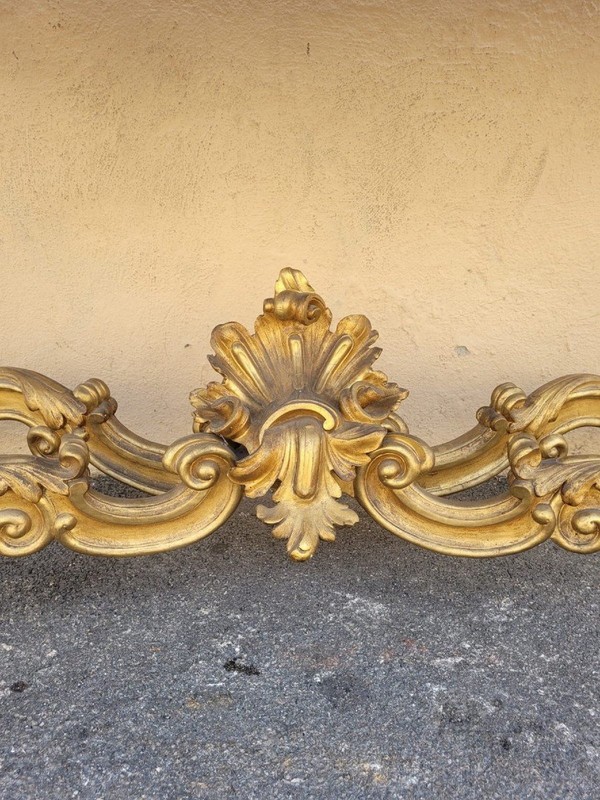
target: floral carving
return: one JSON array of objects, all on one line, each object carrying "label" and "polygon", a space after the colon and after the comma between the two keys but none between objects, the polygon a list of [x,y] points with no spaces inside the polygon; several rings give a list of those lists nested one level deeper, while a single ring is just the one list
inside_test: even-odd
[{"label": "floral carving", "polygon": [[196,429],[220,435],[244,445],[249,454],[230,471],[231,480],[244,485],[248,497],[262,496],[275,486],[274,507],[258,506],[257,513],[262,520],[275,525],[274,535],[288,540],[288,551],[295,560],[305,560],[313,555],[320,539],[334,540],[334,525],[353,525],[357,520],[356,513],[338,501],[344,491],[351,494],[356,468],[369,462],[369,454],[378,448],[388,430],[403,430],[403,423],[392,413],[407,393],[388,381],[384,373],[371,369],[381,350],[372,346],[378,337],[366,317],[357,314],[343,318],[332,332],[330,312],[299,270],[285,269],[276,281],[274,298],[265,301],[263,315],[256,320],[254,335],[235,322],[216,327],[211,341],[216,355],[209,357],[211,364],[224,378],[221,383],[214,382],[192,393]]},{"label": "floral carving", "polygon": [[557,516],[553,539],[562,546],[573,551],[590,553],[600,550],[600,456],[569,456],[567,441],[560,434],[551,434],[538,441],[531,434],[519,433],[509,442],[509,453],[513,474],[518,481],[531,486],[535,495],[548,501],[554,497],[556,509],[552,509]]},{"label": "floral carving", "polygon": [[57,459],[32,456],[8,456],[0,457],[0,496],[11,490],[16,496],[33,503],[39,502],[45,491],[61,495],[67,495],[69,491],[69,482],[83,475],[89,463],[89,455],[87,447],[82,438],[76,434],[67,434],[62,441]]},{"label": "floral carving", "polygon": [[[600,552],[600,455],[569,455],[563,434],[584,426],[600,427],[600,375],[570,375],[551,381],[528,395],[511,382],[496,387],[489,405],[479,410],[477,427],[434,448],[410,433],[395,409],[407,394],[372,367],[380,352],[376,333],[364,315],[346,316],[332,328],[332,314],[300,271],[284,269],[252,332],[233,321],[214,329],[210,361],[222,379],[192,393],[195,432],[166,446],[137,435],[116,418],[117,404],[103,380],[93,378],[70,390],[42,375],[24,369],[0,368],[0,419],[25,423],[31,456],[0,456],[0,556],[32,554],[54,540],[81,553],[116,556],[142,555],[173,549],[202,539],[220,527],[234,511],[243,494],[258,498],[272,491],[273,504],[257,506],[257,516],[272,526],[275,537],[286,539],[289,554],[300,562],[313,556],[320,540],[334,540],[336,526],[350,526],[359,519],[340,498],[352,494],[376,522],[402,539],[440,553],[469,557],[497,556],[520,552],[552,538],[558,545],[578,553]],[[90,486],[89,465],[148,494],[143,497],[111,497]],[[466,500],[456,494],[508,470],[508,491],[478,500]]]}]

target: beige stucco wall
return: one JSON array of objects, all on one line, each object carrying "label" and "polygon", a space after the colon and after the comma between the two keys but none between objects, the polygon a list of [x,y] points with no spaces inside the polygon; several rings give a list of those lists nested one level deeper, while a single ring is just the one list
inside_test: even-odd
[{"label": "beige stucco wall", "polygon": [[206,0],[75,0],[57,2],[0,2],[0,269],[2,292],[0,362],[39,370],[71,386],[93,375],[105,378],[120,402],[120,418],[143,434],[166,441],[190,431],[188,392],[212,376],[205,359],[211,327],[230,318],[251,324],[282,266],[300,266],[338,315],[365,312],[381,332],[382,367],[412,392],[403,410],[412,430],[435,442],[468,428],[496,382],[514,380],[528,390],[557,374],[600,370],[600,24],[597,3],[550,0],[375,2],[210,2]]}]

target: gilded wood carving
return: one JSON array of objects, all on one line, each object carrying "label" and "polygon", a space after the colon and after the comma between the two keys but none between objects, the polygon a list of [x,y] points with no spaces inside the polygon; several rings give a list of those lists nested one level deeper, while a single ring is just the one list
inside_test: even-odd
[{"label": "gilded wood carving", "polygon": [[[600,549],[600,455],[570,456],[564,434],[581,426],[600,426],[600,376],[576,374],[555,380],[528,395],[513,384],[503,384],[493,391],[490,405],[477,411],[478,424],[463,436],[433,448],[411,434],[396,410],[408,393],[372,367],[381,350],[373,346],[378,336],[364,315],[345,316],[332,331],[331,313],[300,271],[285,268],[276,282],[274,297],[266,300],[253,334],[237,323],[222,324],[213,331],[211,364],[222,379],[192,393],[193,433],[167,447],[138,437],[117,421],[117,405],[103,380],[91,379],[71,391],[38,373],[20,369],[0,368],[0,418],[25,422],[30,456],[0,456],[0,553],[13,556],[35,552],[54,540],[85,554],[136,555],[175,548],[203,538],[222,525],[234,511],[242,495],[259,498],[271,492],[272,505],[257,505],[257,516],[272,526],[294,560],[310,559],[321,540],[334,541],[336,527],[356,524],[358,515],[341,500],[343,494],[356,497],[365,510],[383,526],[404,539],[444,554],[490,556],[519,552],[550,538],[569,550],[588,554]],[[90,487],[90,466],[148,493],[138,500],[108,497]],[[448,496],[508,471],[509,491],[488,500],[469,502]]]}]

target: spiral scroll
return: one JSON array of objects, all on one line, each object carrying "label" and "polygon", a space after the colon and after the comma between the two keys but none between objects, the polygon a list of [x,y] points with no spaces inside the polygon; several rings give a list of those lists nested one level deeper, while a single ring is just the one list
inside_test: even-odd
[{"label": "spiral scroll", "polygon": [[[243,494],[253,498],[272,494],[273,505],[258,505],[257,516],[272,526],[275,537],[286,539],[289,556],[301,562],[313,556],[320,541],[334,541],[336,526],[356,524],[359,515],[340,500],[352,494],[379,524],[405,540],[441,553],[469,556],[491,556],[515,553],[552,538],[559,546],[578,553],[600,551],[600,455],[570,456],[565,433],[583,426],[600,426],[600,377],[592,374],[569,375],[550,382],[529,394],[511,382],[496,387],[489,404],[477,411],[477,425],[462,436],[434,447],[411,435],[397,408],[408,394],[373,366],[381,351],[375,345],[377,333],[363,314],[345,316],[333,327],[331,311],[299,270],[283,269],[251,332],[235,321],[216,327],[211,337],[214,354],[208,359],[221,378],[191,393],[194,432],[168,446],[139,437],[118,421],[116,402],[105,382],[95,377],[70,390],[43,375],[23,369],[0,368],[0,418],[22,422],[28,427],[26,439],[31,456],[0,456],[0,554],[19,555],[35,552],[54,539],[79,552],[107,555],[136,555],[172,549],[205,537],[227,521]],[[90,487],[89,468],[95,468],[147,493],[141,498],[111,498]],[[467,503],[455,494],[507,471],[509,488],[495,498]]]}]

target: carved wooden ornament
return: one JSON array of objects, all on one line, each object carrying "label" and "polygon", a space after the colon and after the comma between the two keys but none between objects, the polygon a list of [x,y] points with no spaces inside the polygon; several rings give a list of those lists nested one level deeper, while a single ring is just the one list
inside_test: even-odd
[{"label": "carved wooden ornament", "polygon": [[[209,535],[231,516],[243,494],[259,498],[272,491],[272,506],[258,505],[256,514],[271,526],[296,561],[311,558],[321,540],[334,541],[336,526],[353,525],[359,518],[340,498],[353,494],[372,517],[397,536],[441,553],[469,556],[494,556],[521,551],[550,538],[569,550],[588,554],[600,549],[600,455],[569,456],[564,433],[581,426],[600,426],[600,376],[575,374],[548,383],[528,396],[513,384],[503,384],[493,391],[490,405],[477,411],[478,424],[463,436],[433,448],[411,434],[396,409],[408,393],[372,367],[381,351],[373,346],[377,335],[364,315],[348,315],[331,330],[331,313],[300,271],[285,268],[276,282],[274,297],[266,300],[253,334],[235,322],[219,326],[213,331],[211,363],[223,379],[191,393],[195,432],[167,447],[135,436],[115,418],[117,405],[103,380],[91,379],[72,391],[37,373],[20,369],[0,368],[0,418],[26,423],[30,456],[0,456],[0,553],[12,556],[31,554],[55,539],[76,551],[105,555],[139,555],[180,547]],[[138,499],[109,497],[89,487],[89,466],[149,493]],[[491,499],[471,503],[446,496],[483,482],[509,469],[509,491]]]}]

